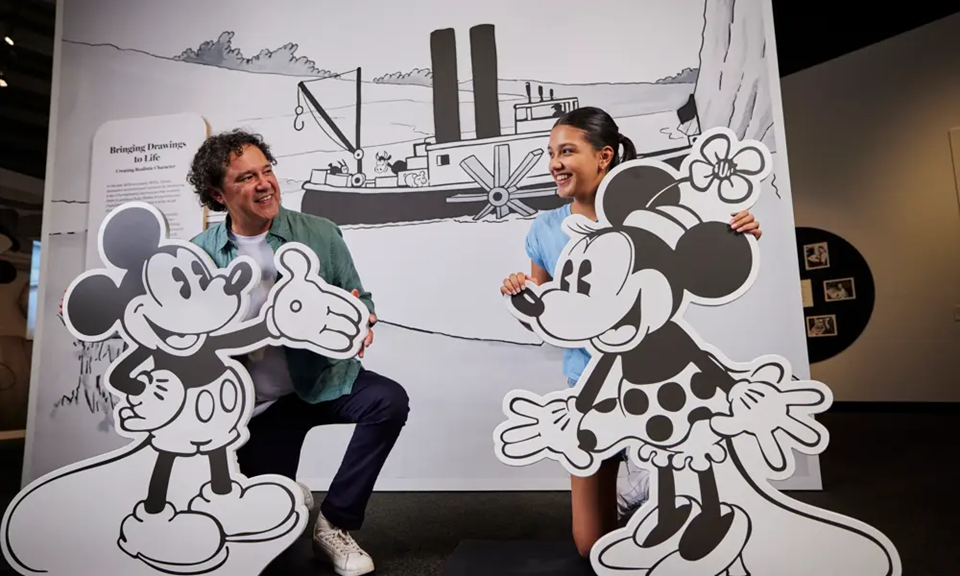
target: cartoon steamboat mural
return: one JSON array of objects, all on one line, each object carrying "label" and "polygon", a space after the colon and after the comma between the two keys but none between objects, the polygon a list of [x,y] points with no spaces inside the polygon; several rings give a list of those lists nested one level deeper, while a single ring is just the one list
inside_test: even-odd
[{"label": "cartoon steamboat mural", "polygon": [[[511,212],[530,217],[539,211],[558,207],[567,201],[556,196],[556,186],[544,157],[551,129],[560,115],[581,106],[577,97],[555,98],[552,89],[545,100],[541,85],[538,100],[533,97],[530,84],[526,84],[527,102],[514,104],[514,134],[502,134],[501,127],[495,25],[483,24],[470,28],[470,41],[476,138],[464,140],[460,124],[460,103],[455,30],[449,28],[432,31],[431,42],[434,135],[414,144],[411,156],[395,160],[383,151],[369,159],[361,143],[361,68],[356,68],[355,135],[352,141],[333,120],[307,85],[318,80],[299,81],[294,129],[301,131],[305,124],[301,116],[309,111],[327,134],[353,156],[353,169],[342,161],[314,170],[303,186],[302,212],[326,216],[340,225],[379,224],[466,217],[502,219]],[[642,155],[679,166],[700,131],[688,131],[685,145]],[[698,126],[693,96],[677,112],[679,123]],[[371,164],[375,166],[371,176],[363,168]]]}]

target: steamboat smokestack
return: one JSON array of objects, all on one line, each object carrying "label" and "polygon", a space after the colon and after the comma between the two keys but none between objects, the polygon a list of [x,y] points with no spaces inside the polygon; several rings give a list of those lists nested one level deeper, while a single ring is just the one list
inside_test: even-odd
[{"label": "steamboat smokestack", "polygon": [[461,132],[459,110],[459,94],[456,45],[455,31],[451,28],[432,31],[431,40],[433,107],[435,138],[437,143],[457,142],[461,140]]},{"label": "steamboat smokestack", "polygon": [[495,26],[491,24],[476,25],[470,29],[471,55],[476,133],[478,139],[501,136],[499,109],[498,80],[498,62],[495,31]]}]

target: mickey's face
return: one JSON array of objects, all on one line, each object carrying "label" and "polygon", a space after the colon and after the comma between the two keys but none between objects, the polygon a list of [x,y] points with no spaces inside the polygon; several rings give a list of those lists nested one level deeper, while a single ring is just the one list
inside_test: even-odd
[{"label": "mickey's face", "polygon": [[[634,347],[652,326],[650,315],[657,317],[656,327],[662,324],[663,297],[670,295],[669,285],[663,275],[654,270],[635,270],[635,247],[630,237],[620,231],[607,231],[580,237],[558,264],[555,279],[539,297],[527,291],[515,298],[514,304],[519,311],[535,319],[542,331],[557,340],[584,345],[590,342],[601,351],[616,352]],[[667,300],[666,309],[671,307]]]},{"label": "mickey's face", "polygon": [[207,335],[220,329],[237,316],[240,310],[241,294],[252,283],[252,269],[246,262],[240,261],[218,274],[213,274],[198,256],[185,248],[163,248],[147,260],[142,274],[146,293],[132,300],[126,308],[123,321],[127,331],[140,345],[178,355],[190,355],[201,347]]}]

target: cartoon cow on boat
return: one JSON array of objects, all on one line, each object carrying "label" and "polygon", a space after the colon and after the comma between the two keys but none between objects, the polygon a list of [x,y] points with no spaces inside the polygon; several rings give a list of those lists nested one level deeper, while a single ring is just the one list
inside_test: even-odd
[{"label": "cartoon cow on boat", "polygon": [[104,374],[107,389],[121,400],[114,411],[118,434],[132,441],[125,448],[57,470],[34,481],[15,498],[2,518],[2,550],[11,566],[20,573],[59,576],[82,574],[203,574],[256,575],[303,532],[309,518],[302,489],[289,478],[267,475],[247,479],[238,471],[235,450],[246,441],[255,395],[249,373],[236,358],[268,345],[306,349],[331,358],[350,358],[357,354],[367,331],[369,314],[359,298],[322,280],[317,256],[301,243],[286,243],[274,256],[280,276],[258,315],[245,319],[251,289],[259,282],[260,270],[250,257],[239,257],[221,271],[204,251],[190,242],[167,240],[164,216],[151,205],[135,202],[118,207],[107,216],[100,230],[99,254],[106,267],[85,272],[68,287],[62,308],[68,331],[84,342],[101,341],[118,332],[128,346]]},{"label": "cartoon cow on boat", "polygon": [[378,174],[383,174],[390,172],[396,175],[407,169],[406,161],[400,160],[392,162],[392,155],[385,151],[376,153],[376,163],[374,171]]},{"label": "cartoon cow on boat", "polygon": [[731,362],[720,350],[703,342],[682,317],[689,303],[720,306],[744,295],[758,274],[759,254],[754,237],[735,233],[728,224],[730,215],[753,205],[772,166],[770,154],[759,142],[739,142],[730,130],[719,128],[702,135],[679,171],[664,163],[637,160],[617,166],[604,181],[597,194],[598,223],[574,214],[563,223],[570,239],[558,263],[556,278],[539,287],[531,281],[522,293],[506,297],[509,311],[549,344],[566,348],[588,347],[593,357],[576,387],[541,397],[521,389],[508,394],[502,406],[508,418],[494,433],[497,456],[507,465],[525,466],[546,458],[560,461],[571,474],[585,476],[597,472],[601,462],[626,449],[636,463],[654,468],[650,498],[623,529],[608,534],[594,545],[590,559],[598,574],[661,576],[845,576],[894,576],[902,571],[896,550],[884,535],[861,522],[789,499],[768,483],[794,473],[794,450],[813,455],[826,448],[828,433],[812,416],[826,410],[833,400],[830,390],[820,382],[795,380],[786,359],[771,354],[746,363]]}]

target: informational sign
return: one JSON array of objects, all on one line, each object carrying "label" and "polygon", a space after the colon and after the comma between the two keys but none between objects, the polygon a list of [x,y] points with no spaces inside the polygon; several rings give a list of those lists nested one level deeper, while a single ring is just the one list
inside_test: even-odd
[{"label": "informational sign", "polygon": [[94,136],[93,143],[87,230],[93,232],[87,235],[86,267],[99,266],[96,230],[111,211],[122,204],[137,201],[146,202],[160,210],[168,222],[170,238],[188,240],[203,230],[203,210],[187,180],[190,164],[194,155],[207,136],[207,124],[201,116],[194,114],[177,114],[110,121],[103,124]]}]

